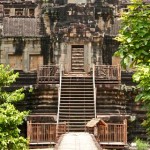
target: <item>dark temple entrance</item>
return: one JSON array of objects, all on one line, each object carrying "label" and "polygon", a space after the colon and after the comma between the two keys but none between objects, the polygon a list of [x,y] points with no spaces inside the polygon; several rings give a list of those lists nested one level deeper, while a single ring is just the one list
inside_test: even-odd
[{"label": "dark temple entrance", "polygon": [[85,71],[84,68],[84,45],[72,45],[71,58],[71,71],[74,72],[84,72]]}]

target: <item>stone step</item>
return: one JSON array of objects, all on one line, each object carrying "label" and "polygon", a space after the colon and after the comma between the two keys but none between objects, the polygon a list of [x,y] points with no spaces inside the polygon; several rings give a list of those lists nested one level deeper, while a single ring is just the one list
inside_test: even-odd
[{"label": "stone step", "polygon": [[92,109],[88,108],[83,108],[83,106],[81,110],[81,108],[79,109],[72,108],[70,109],[65,109],[62,107],[61,109],[60,107],[60,112],[69,112],[67,113],[74,112],[78,112],[76,113],[80,112],[79,113],[87,111],[85,112],[93,112],[94,114],[94,112],[93,108],[95,107],[91,108]]},{"label": "stone step", "polygon": [[75,53],[79,52],[83,53],[84,51],[84,49],[72,49],[72,52],[77,52]]},{"label": "stone step", "polygon": [[[86,86],[88,82],[90,84],[93,83],[93,80],[87,77],[89,76],[86,74],[82,74],[83,77],[88,78],[84,80],[85,79],[79,79],[78,76],[82,75],[77,73],[76,75],[76,72],[72,72],[71,74],[68,74],[68,76],[75,77],[77,78],[67,79],[68,78],[62,79],[62,82],[67,83],[71,83],[73,85],[79,83],[77,84],[81,84],[82,82],[82,84],[86,83]],[[72,71],[73,71],[73,70],[72,69]],[[84,72],[83,71],[83,73],[84,73]]]},{"label": "stone step", "polygon": [[71,119],[71,121],[73,117],[73,120],[80,119],[85,119],[83,120],[91,119],[93,116],[93,114],[88,115],[84,114],[86,115],[77,115],[79,114],[73,115],[64,115],[60,114],[61,120],[62,118],[65,119]]},{"label": "stone step", "polygon": [[[60,108],[67,108],[65,109],[72,108],[70,109],[74,108],[78,109],[80,111],[81,108],[85,109],[88,108],[92,108],[91,104],[90,106],[86,105],[80,105],[76,106],[78,105],[72,105],[74,106],[70,105],[65,106],[67,105],[63,105],[63,102],[60,106]],[[36,107],[40,107],[42,106],[38,106]],[[49,106],[45,106],[43,107],[47,107]],[[94,108],[94,103],[93,106]],[[81,103],[80,102],[80,104],[81,104]]]},{"label": "stone step", "polygon": [[[74,94],[77,93],[79,91],[79,94],[84,94],[84,93],[87,93],[90,92],[89,94],[93,94],[93,88],[92,87],[83,87],[83,88],[80,88],[80,86],[79,87],[76,86],[76,87],[68,87],[67,85],[66,87],[63,87],[61,89],[62,94],[65,94],[65,91],[68,91],[69,94],[73,93]],[[81,90],[82,90],[82,93],[81,93]],[[67,93],[67,92],[66,93]]]},{"label": "stone step", "polygon": [[66,122],[68,126],[69,131],[76,128],[82,128],[82,130],[85,130],[85,127],[88,121],[89,121],[93,118],[88,118],[83,120],[79,120],[75,119],[77,120],[71,120],[73,119],[69,120],[65,119],[60,120],[60,122]]},{"label": "stone step", "polygon": [[78,70],[83,71],[84,71],[84,70],[83,66],[78,67],[74,66],[72,66],[71,70],[74,71],[80,71]]},{"label": "stone step", "polygon": [[[70,117],[66,118],[61,118],[61,120],[59,121],[64,122],[68,122],[69,126],[70,125],[72,124],[73,126],[73,123],[78,121],[80,122],[75,124],[77,125],[81,124],[79,125],[86,125],[84,124],[93,118],[93,116],[92,116],[85,118],[85,116],[81,116],[77,118],[73,117],[75,118],[68,118]],[[75,126],[74,125],[74,127],[75,127]]]},{"label": "stone step", "polygon": [[[90,79],[92,80],[92,77],[90,76],[85,76],[87,77],[82,76],[74,77],[76,76],[71,77],[65,76],[61,77],[63,78],[66,79],[64,78],[70,79],[74,79],[83,80],[87,81],[85,80]],[[82,72],[77,72],[80,73]],[[85,72],[84,71],[84,73],[85,73]]]},{"label": "stone step", "polygon": [[72,58],[72,64],[74,60],[76,62],[77,61],[81,61],[83,64],[84,60],[83,57],[79,55],[74,55]]},{"label": "stone step", "polygon": [[84,64],[72,63],[72,69],[77,68],[78,68],[78,69],[82,67],[83,69],[84,65]]},{"label": "stone step", "polygon": [[76,65],[80,66],[78,65],[84,65],[84,60],[74,59],[72,61],[72,65],[76,64]]},{"label": "stone step", "polygon": [[90,102],[82,103],[83,102],[77,103],[71,103],[73,102],[69,103],[65,103],[61,102],[60,104],[65,107],[74,107],[75,105],[75,107],[79,106],[80,107],[89,106],[89,104],[92,108],[92,104],[94,107],[94,103],[88,103]]},{"label": "stone step", "polygon": [[76,57],[80,57],[84,58],[83,55],[83,53],[79,53],[73,52],[72,54],[72,58]]},{"label": "stone step", "polygon": [[93,87],[89,86],[86,87],[85,85],[82,89],[82,87],[83,86],[73,86],[67,87],[69,86],[63,86],[61,89],[62,93],[63,92],[67,90],[69,93],[69,91],[72,92],[77,91],[81,91],[82,90],[82,92],[87,91],[93,91]]},{"label": "stone step", "polygon": [[72,102],[77,103],[81,102],[84,103],[88,103],[93,102],[93,99],[88,100],[86,99],[75,99],[77,100],[73,99],[62,99],[61,102],[63,103],[64,102],[68,103]]},{"label": "stone step", "polygon": [[73,60],[77,59],[75,60],[82,60],[80,59],[84,60],[84,58],[85,57],[81,56],[80,57],[76,55],[77,56],[73,56],[72,59]]},{"label": "stone step", "polygon": [[83,97],[73,97],[69,96],[71,97],[67,96],[69,97],[61,97],[62,100],[68,100],[66,99],[75,100],[90,100],[94,99],[94,96],[88,97],[84,96],[86,97],[81,96]]},{"label": "stone step", "polygon": [[83,71],[84,73],[84,67],[82,66],[78,67],[74,66],[72,66],[71,70],[73,71],[71,72],[77,72],[75,71],[79,72],[77,71]]},{"label": "stone step", "polygon": [[87,84],[85,86],[83,82],[83,84],[72,84],[68,83],[70,84],[65,83],[67,84],[62,84],[61,88],[63,89],[64,88],[73,88],[82,87],[83,89],[86,88],[92,88],[94,86],[92,85]]},{"label": "stone step", "polygon": [[84,59],[82,57],[78,56],[74,56],[72,59],[72,64],[75,63],[80,64],[78,63],[84,64]]},{"label": "stone step", "polygon": [[[69,129],[74,128],[81,126],[79,127],[85,127],[85,126],[90,119],[84,119],[86,120],[82,120],[82,122],[79,120],[70,120],[70,122],[68,122],[66,121],[71,128]],[[92,119],[92,118],[91,117],[91,119]]]},{"label": "stone step", "polygon": [[[62,88],[61,90],[61,94],[67,94],[67,89],[68,91],[68,96],[72,95],[73,94],[77,95],[78,94],[80,96],[86,95],[84,96],[85,98],[87,93],[88,93],[92,95],[94,93],[92,88],[86,88],[82,89],[78,88],[79,89],[74,88],[68,89],[70,88],[66,89],[68,88]],[[80,91],[83,90],[82,92]],[[79,94],[78,92],[79,90]],[[85,91],[87,92],[84,92]],[[89,97],[89,96],[88,95],[88,97]]]},{"label": "stone step", "polygon": [[81,53],[83,56],[84,52],[83,50],[72,50],[72,52],[70,53],[75,54]]},{"label": "stone step", "polygon": [[85,81],[76,80],[70,81],[72,80],[68,81],[70,80],[66,80],[62,81],[62,87],[63,85],[67,85],[71,86],[69,85],[74,86],[75,85],[84,86],[85,87],[89,85],[90,86],[91,84],[91,88],[93,86],[93,82],[91,80]]},{"label": "stone step", "polygon": [[75,68],[71,70],[73,71],[71,72],[80,72],[78,71],[83,72],[84,72],[84,69],[83,68],[79,69],[80,68]]},{"label": "stone step", "polygon": [[[61,98],[60,102],[60,106],[59,110],[60,110],[59,116],[60,116],[59,120],[68,122],[69,126],[69,130],[74,131],[79,131],[79,130],[83,131],[84,129],[85,122],[89,121],[90,119],[94,117],[94,108],[93,85],[93,81],[91,77],[90,78],[80,77],[68,77],[64,78],[63,76],[62,81]],[[76,63],[72,64],[75,66],[79,66],[80,65]],[[77,130],[76,124],[77,125],[80,125]],[[72,67],[72,69],[74,68],[76,67]],[[81,73],[81,71],[78,72]]]},{"label": "stone step", "polygon": [[[78,112],[79,117],[80,115],[84,115],[88,116],[89,115],[93,115],[93,113],[89,112],[84,112],[86,113],[80,112]],[[78,114],[75,112],[70,112],[70,116],[73,116]],[[66,113],[68,116],[68,112],[61,112],[61,116],[64,115],[66,116]]]},{"label": "stone step", "polygon": [[72,51],[73,52],[84,52],[84,49],[75,48],[77,49],[73,48]]}]

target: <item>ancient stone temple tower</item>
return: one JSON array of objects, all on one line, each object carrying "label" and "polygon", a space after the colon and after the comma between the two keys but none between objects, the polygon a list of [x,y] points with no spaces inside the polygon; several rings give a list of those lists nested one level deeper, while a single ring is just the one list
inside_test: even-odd
[{"label": "ancient stone temple tower", "polygon": [[[113,35],[112,26],[117,19],[115,18],[118,12],[116,8],[118,4],[111,4],[107,2],[104,3],[100,1],[75,1],[71,0],[73,1],[64,2],[61,5],[59,2],[54,4],[52,2],[44,7],[45,13],[44,12],[45,21],[47,17],[47,31],[51,35],[52,49],[54,58],[53,62],[58,64],[61,63],[64,65],[65,72],[69,72],[77,70],[84,70],[85,72],[89,72],[92,64],[100,65],[101,64],[112,64],[111,58],[111,54],[106,54],[110,56],[103,57],[108,49],[109,44],[106,44],[104,40],[105,40],[106,36],[111,32],[110,39]],[[80,52],[80,61],[76,60],[75,51],[82,51],[82,55]]]},{"label": "ancient stone temple tower", "polygon": [[[0,55],[1,57],[0,61],[4,64],[9,64],[16,70],[23,70],[27,72],[35,70],[41,65],[54,64],[63,64],[66,73],[79,69],[89,72],[92,64],[100,65],[101,64],[108,64],[110,65],[114,63],[117,64],[117,59],[112,58],[113,53],[115,52],[118,46],[117,42],[113,40],[114,36],[118,33],[119,23],[119,13],[123,10],[120,6],[122,3],[118,1],[85,0],[79,1],[75,0],[53,1],[25,1],[27,0],[21,1],[2,1],[0,6],[1,10],[1,27],[0,25],[1,33],[1,51]],[[83,51],[80,55],[80,60],[77,65],[76,57],[74,53],[79,50]],[[7,59],[3,59],[5,55]]]},{"label": "ancient stone temple tower", "polygon": [[[133,139],[135,135],[141,136],[145,138],[145,131],[141,128],[140,124],[145,116],[145,111],[140,109],[139,105],[135,104],[134,99],[136,93],[133,92],[131,87],[133,84],[131,80],[132,70],[126,71],[121,70],[120,65],[120,58],[113,56],[119,45],[114,39],[118,33],[120,26],[120,17],[123,11],[128,11],[126,6],[130,3],[126,0],[0,0],[0,64],[9,65],[16,71],[19,71],[20,77],[10,90],[14,88],[24,87],[26,89],[33,87],[34,92],[30,94],[27,90],[25,100],[21,103],[17,104],[18,109],[23,110],[30,110],[30,114],[27,118],[28,124],[27,132],[25,131],[30,139],[30,144],[40,143],[44,142],[50,144],[55,141],[59,134],[59,124],[63,123],[60,129],[64,129],[63,132],[70,131],[85,131],[85,124],[93,118],[107,119],[100,122],[107,126],[107,121],[114,123],[121,122],[127,118],[129,126],[128,130],[129,136],[128,140]],[[119,134],[122,143],[122,137],[123,135],[126,143],[128,141],[125,135],[127,132],[125,127],[120,126]],[[123,84],[130,87],[130,90],[123,90]],[[129,121],[132,115],[136,118],[133,123]],[[39,128],[38,124],[42,124]]]}]

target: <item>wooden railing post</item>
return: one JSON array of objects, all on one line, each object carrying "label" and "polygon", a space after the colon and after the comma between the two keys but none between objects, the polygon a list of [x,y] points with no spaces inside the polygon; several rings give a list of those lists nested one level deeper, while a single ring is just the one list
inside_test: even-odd
[{"label": "wooden railing post", "polygon": [[117,68],[118,68],[118,80],[121,81],[121,66],[119,64]]},{"label": "wooden railing post", "polygon": [[37,79],[36,80],[38,86],[39,83],[39,68],[38,66],[37,73]]},{"label": "wooden railing post", "polygon": [[123,122],[124,126],[124,143],[127,144],[127,120],[126,118]]},{"label": "wooden railing post", "polygon": [[30,142],[30,133],[31,135],[30,131],[31,132],[30,126],[30,122],[28,121],[27,121],[27,138]]}]

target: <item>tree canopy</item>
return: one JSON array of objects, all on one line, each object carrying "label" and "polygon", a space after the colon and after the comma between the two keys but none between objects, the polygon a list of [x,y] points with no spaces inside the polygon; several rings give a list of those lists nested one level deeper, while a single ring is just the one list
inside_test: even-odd
[{"label": "tree canopy", "polygon": [[136,97],[136,101],[141,101],[147,109],[147,120],[144,121],[144,125],[146,125],[148,133],[150,134],[150,4],[146,3],[145,3],[141,0],[131,0],[131,5],[128,6],[128,12],[123,13],[122,18],[121,16],[122,22],[120,32],[116,38],[120,43],[119,49],[115,54],[121,57],[121,63],[124,68],[129,67],[134,68],[134,71],[133,80],[138,83],[137,87],[140,91],[138,95]]},{"label": "tree canopy", "polygon": [[128,12],[123,13],[122,17],[121,18],[122,22],[120,31],[116,39],[120,42],[120,44],[119,51],[115,53],[120,56],[122,60],[121,62],[124,67],[129,66],[129,64],[132,68],[132,66],[142,64],[149,65],[150,61],[150,6],[149,4],[145,4],[141,1],[143,0],[131,0],[131,5],[128,6]]},{"label": "tree canopy", "polygon": [[14,103],[24,99],[24,96],[23,89],[19,89],[12,92],[7,92],[5,89],[10,86],[13,82],[15,82],[19,74],[13,72],[15,71],[11,70],[9,66],[5,67],[3,66],[5,65],[0,65],[0,149],[3,150],[26,150],[27,148],[27,140],[24,138],[20,136],[20,131],[18,127],[18,126],[22,124],[24,119],[27,114],[27,112],[20,112],[15,108]]}]

